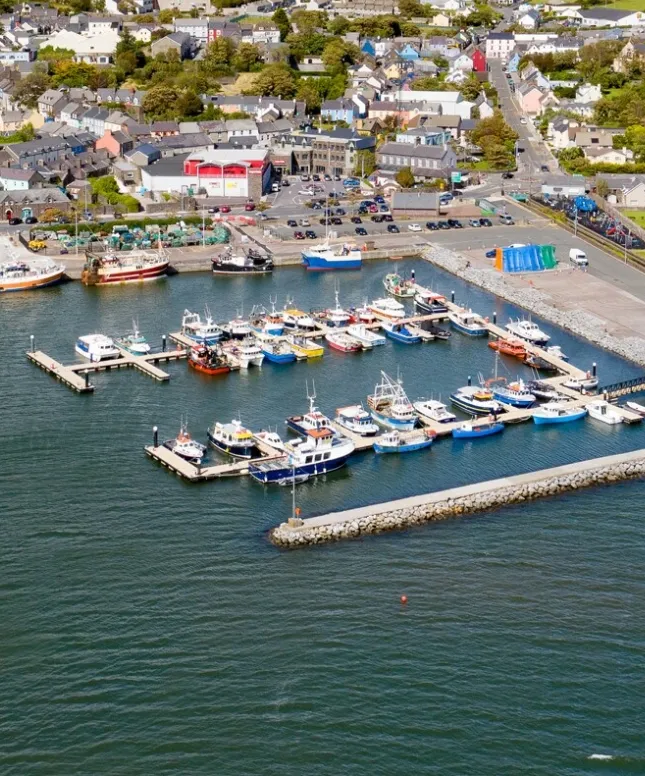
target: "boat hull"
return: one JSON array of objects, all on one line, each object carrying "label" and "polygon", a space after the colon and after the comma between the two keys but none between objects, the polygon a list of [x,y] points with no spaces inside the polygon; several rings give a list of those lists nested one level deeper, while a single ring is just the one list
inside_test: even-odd
[{"label": "boat hull", "polygon": [[218,263],[215,259],[212,262],[212,270],[213,274],[226,275],[237,275],[242,274],[246,275],[253,274],[267,274],[272,272],[274,267],[273,263],[264,265],[254,266],[246,266],[228,265],[225,263]]},{"label": "boat hull", "polygon": [[307,253],[304,250],[301,254],[303,264],[307,270],[314,271],[341,270],[345,269],[352,270],[360,269],[362,265],[362,256],[357,256],[329,258]]},{"label": "boat hull", "polygon": [[537,425],[555,424],[564,423],[575,421],[585,417],[587,411],[583,409],[577,412],[561,416],[542,416],[535,414],[533,416],[533,422]]},{"label": "boat hull", "polygon": [[416,426],[416,418],[410,419],[400,419],[391,417],[372,409],[370,412],[375,421],[390,428],[402,431],[412,431]]},{"label": "boat hull", "polygon": [[488,415],[494,412],[494,408],[473,403],[466,399],[454,394],[450,396],[451,403],[463,410],[469,413],[473,413],[479,415]]},{"label": "boat hull", "polygon": [[402,344],[416,344],[421,342],[421,338],[417,336],[409,334],[405,334],[401,332],[393,331],[387,328],[386,327],[385,332],[386,336]]},{"label": "boat hull", "polygon": [[5,292],[14,292],[40,289],[55,285],[61,282],[65,273],[65,268],[51,274],[40,277],[17,279],[13,280],[9,279],[4,280],[0,279],[0,293]]},{"label": "boat hull", "polygon": [[517,408],[529,408],[535,403],[534,398],[529,399],[507,396],[494,390],[493,395],[494,399],[505,404],[507,404]]},{"label": "boat hull", "polygon": [[290,363],[296,360],[296,356],[295,353],[284,353],[276,354],[269,351],[263,349],[262,352],[267,361],[272,363],[279,364],[283,364]]},{"label": "boat hull", "polygon": [[481,428],[465,429],[457,428],[452,431],[453,438],[463,439],[490,436],[502,432],[505,426],[501,423],[496,423],[489,426]]},{"label": "boat hull", "polygon": [[165,277],[169,266],[169,262],[166,262],[150,267],[137,268],[108,271],[99,270],[96,282],[91,284],[97,286],[140,282],[158,279]]},{"label": "boat hull", "polygon": [[484,329],[477,328],[475,329],[468,327],[450,318],[452,327],[461,333],[473,337],[484,337],[488,336],[488,330],[484,328]]},{"label": "boat hull", "polygon": [[189,358],[188,363],[191,368],[208,375],[220,375],[225,374],[231,371],[230,366],[226,364],[213,367],[202,364]]},{"label": "boat hull", "polygon": [[423,441],[399,445],[391,445],[375,442],[373,446],[374,452],[382,454],[387,453],[401,453],[412,452],[430,447],[433,441],[431,438]]},{"label": "boat hull", "polygon": [[[257,481],[263,484],[277,483],[281,481],[288,481],[294,477],[294,468],[287,463],[282,468],[264,467],[250,463],[249,474]],[[331,460],[305,465],[295,467],[295,477],[310,476],[315,476],[332,472],[343,467],[348,459],[349,454]]]},{"label": "boat hull", "polygon": [[241,445],[227,443],[214,437],[209,430],[207,435],[210,444],[217,449],[224,453],[236,458],[246,459],[250,459],[258,454],[258,449],[254,443]]}]

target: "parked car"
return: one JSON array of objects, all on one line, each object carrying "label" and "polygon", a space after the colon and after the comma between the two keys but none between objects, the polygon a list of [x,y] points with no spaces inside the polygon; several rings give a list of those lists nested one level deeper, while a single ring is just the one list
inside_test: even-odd
[{"label": "parked car", "polygon": [[485,253],[486,258],[495,258],[497,250],[498,249],[494,248],[489,250]]},{"label": "parked car", "polygon": [[273,182],[271,186],[271,189],[272,193],[276,193],[280,192],[281,188],[281,186],[279,182]]},{"label": "parked car", "polygon": [[479,219],[470,219],[469,221],[469,225],[472,227],[481,227],[481,224]]},{"label": "parked car", "polygon": [[310,180],[310,176],[307,174],[303,174],[300,176],[300,180],[304,182],[306,182]]},{"label": "parked car", "polygon": [[334,217],[332,218],[331,219],[331,223],[335,225],[342,225],[342,219],[339,217]]},{"label": "parked car", "polygon": [[39,220],[35,217],[33,216],[25,218],[25,223],[28,224],[36,224],[38,221]]},{"label": "parked car", "polygon": [[318,202],[313,202],[312,205],[312,209],[316,210],[320,210],[322,209],[322,205]]},{"label": "parked car", "polygon": [[431,222],[431,221],[426,223],[426,228],[431,231],[438,230],[438,226],[436,222]]},{"label": "parked car", "polygon": [[375,204],[371,204],[368,206],[369,212],[374,213],[378,212],[378,206]]},{"label": "parked car", "polygon": [[507,171],[507,172],[502,173],[501,178],[507,180],[513,179],[514,176],[513,173]]},{"label": "parked car", "polygon": [[329,182],[330,181],[332,180],[331,176],[328,174],[324,174],[324,180]]},{"label": "parked car", "polygon": [[448,219],[448,223],[452,228],[456,228],[458,229],[463,228],[463,226],[459,220],[455,219]]},{"label": "parked car", "polygon": [[371,220],[376,223],[382,223],[384,219],[383,215],[371,215]]},{"label": "parked car", "polygon": [[335,175],[333,179],[335,180],[333,181],[341,181],[341,176],[339,175]]},{"label": "parked car", "polygon": [[550,171],[548,165],[544,164],[542,164],[540,168],[541,172],[546,172],[548,173]]},{"label": "parked car", "polygon": [[408,224],[408,230],[410,231],[417,232],[422,231],[422,227],[417,223],[410,223],[412,224]]},{"label": "parked car", "polygon": [[381,204],[379,209],[380,209],[381,212],[388,212],[389,210],[389,206],[388,208],[387,204]]},{"label": "parked car", "polygon": [[296,228],[298,225],[296,220],[294,219],[289,219],[287,222],[287,226],[292,228]]},{"label": "parked car", "polygon": [[342,208],[336,208],[335,213],[337,215],[342,216],[346,215],[346,211]]},{"label": "parked car", "polygon": [[315,182],[320,182],[321,179],[320,176],[321,175],[315,174],[312,176],[312,180]]},{"label": "parked car", "polygon": [[447,230],[451,228],[449,223],[447,222],[449,221],[439,221],[438,226],[440,230]]},{"label": "parked car", "polygon": [[244,207],[245,211],[250,212],[254,211],[256,207],[254,203],[250,202],[247,202]]},{"label": "parked car", "polygon": [[378,195],[374,197],[374,201],[379,204],[385,204],[385,200],[383,196],[382,195]]},{"label": "parked car", "polygon": [[281,186],[284,187],[288,187],[291,185],[288,179],[287,178],[283,178],[281,181]]},{"label": "parked car", "polygon": [[316,235],[315,231],[311,230],[307,230],[305,233],[306,237],[310,239],[316,239],[317,235]]},{"label": "parked car", "polygon": [[389,223],[387,227],[387,231],[391,233],[399,233],[400,231],[397,225],[393,223]]},{"label": "parked car", "polygon": [[354,216],[350,218],[351,222],[355,224],[359,224],[362,223],[362,219],[358,216]]},{"label": "parked car", "polygon": [[527,119],[525,117],[521,117],[520,119],[520,123],[524,125],[527,124]]},{"label": "parked car", "polygon": [[230,213],[231,211],[231,207],[227,205],[224,205],[220,207],[220,212],[224,214]]},{"label": "parked car", "polygon": [[320,224],[323,225],[329,225],[331,224],[331,220],[326,218],[321,218],[320,220]]},{"label": "parked car", "polygon": [[297,240],[304,240],[305,238],[305,236],[302,231],[298,231],[294,232],[294,238]]},{"label": "parked car", "polygon": [[22,223],[22,219],[15,217],[12,218],[7,222],[11,225],[17,225]]},{"label": "parked car", "polygon": [[220,208],[218,206],[215,206],[208,208],[208,213],[210,214],[214,214],[220,212]]},{"label": "parked car", "polygon": [[480,221],[481,226],[486,227],[492,227],[493,225],[492,221],[490,219],[486,218],[481,218]]},{"label": "parked car", "polygon": [[354,232],[358,235],[364,236],[367,235],[367,230],[363,227],[356,227]]},{"label": "parked car", "polygon": [[393,217],[391,214],[387,213],[383,215],[383,221],[387,222],[391,222],[393,221]]},{"label": "parked car", "polygon": [[514,221],[511,215],[509,214],[500,214],[499,219],[500,223],[506,225],[514,225]]}]

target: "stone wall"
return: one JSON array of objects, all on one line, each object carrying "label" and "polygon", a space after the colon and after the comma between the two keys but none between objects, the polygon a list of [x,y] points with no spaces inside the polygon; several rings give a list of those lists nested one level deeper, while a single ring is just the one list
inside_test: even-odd
[{"label": "stone wall", "polygon": [[645,449],[633,453],[621,454],[541,471],[411,498],[306,520],[291,520],[278,526],[270,532],[270,539],[277,546],[291,548],[333,541],[394,530],[403,530],[413,526],[488,510],[572,491],[586,487],[645,476]]}]

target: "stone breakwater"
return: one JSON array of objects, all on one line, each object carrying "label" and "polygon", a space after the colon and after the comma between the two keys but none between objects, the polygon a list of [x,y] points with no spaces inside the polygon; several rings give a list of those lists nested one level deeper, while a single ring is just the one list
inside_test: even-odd
[{"label": "stone breakwater", "polygon": [[358,537],[362,535],[401,530],[422,524],[489,510],[573,491],[587,487],[643,477],[645,473],[645,449],[637,451],[599,458],[554,468],[471,485],[306,519],[293,518],[270,531],[270,540],[279,547],[292,548]]},{"label": "stone breakwater", "polygon": [[561,311],[552,304],[548,295],[536,289],[519,289],[509,285],[501,273],[493,270],[473,268],[465,257],[450,250],[433,246],[423,252],[423,258],[460,277],[543,318],[633,362],[645,365],[645,340],[637,337],[618,338],[607,333],[604,320],[584,311]]}]

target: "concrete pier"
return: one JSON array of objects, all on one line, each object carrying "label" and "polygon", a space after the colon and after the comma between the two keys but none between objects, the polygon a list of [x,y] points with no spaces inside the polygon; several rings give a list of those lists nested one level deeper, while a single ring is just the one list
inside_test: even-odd
[{"label": "concrete pier", "polygon": [[529,473],[482,482],[469,485],[304,519],[292,518],[273,529],[269,535],[272,542],[279,547],[292,548],[395,530],[402,530],[425,523],[498,508],[510,504],[520,503],[596,485],[612,483],[645,476],[645,448],[636,451],[598,458]]}]

